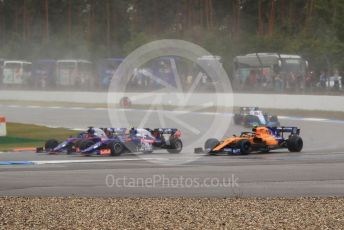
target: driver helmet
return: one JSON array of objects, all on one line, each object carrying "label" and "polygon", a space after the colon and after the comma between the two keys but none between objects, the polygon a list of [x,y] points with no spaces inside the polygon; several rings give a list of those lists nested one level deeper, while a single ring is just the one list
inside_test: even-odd
[{"label": "driver helmet", "polygon": [[111,137],[113,134],[114,130],[111,128],[105,128],[104,131],[107,137]]},{"label": "driver helmet", "polygon": [[133,127],[131,127],[129,131],[129,134],[132,135],[136,135],[137,134],[137,130]]},{"label": "driver helmet", "polygon": [[89,127],[87,131],[86,130],[87,134],[92,135],[94,135],[95,131],[93,127]]}]

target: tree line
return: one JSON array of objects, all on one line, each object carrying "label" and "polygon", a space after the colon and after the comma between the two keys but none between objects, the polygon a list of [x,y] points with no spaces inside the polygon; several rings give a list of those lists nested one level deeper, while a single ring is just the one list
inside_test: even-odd
[{"label": "tree line", "polygon": [[338,0],[179,0],[175,1],[167,0],[0,0],[0,58],[40,59],[55,58],[78,58],[95,59],[103,57],[123,57],[144,43],[158,39],[167,38],[182,39],[193,42],[205,48],[213,54],[222,56],[226,67],[230,68],[231,59],[236,55],[255,52],[273,52],[301,54],[308,59],[314,68],[323,69],[344,68],[343,54],[344,48],[344,1]]}]

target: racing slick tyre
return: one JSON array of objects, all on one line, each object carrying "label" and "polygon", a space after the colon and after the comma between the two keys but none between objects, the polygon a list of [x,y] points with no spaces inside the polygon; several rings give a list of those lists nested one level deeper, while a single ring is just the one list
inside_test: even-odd
[{"label": "racing slick tyre", "polygon": [[144,151],[143,154],[149,154],[153,153],[153,151]]},{"label": "racing slick tyre", "polygon": [[52,150],[56,147],[58,146],[58,141],[55,139],[50,139],[46,141],[45,144],[45,150],[51,151]]},{"label": "racing slick tyre", "polygon": [[66,152],[68,155],[74,152],[75,148],[74,149],[75,145],[74,143],[68,143],[68,145],[66,147],[67,152]]},{"label": "racing slick tyre", "polygon": [[291,135],[288,139],[287,144],[288,150],[291,152],[300,152],[302,150],[303,146],[303,141],[301,137],[297,135]]},{"label": "racing slick tyre", "polygon": [[80,148],[80,146],[82,142],[82,140],[77,140],[75,143],[75,148]]},{"label": "racing slick tyre", "polygon": [[243,155],[247,155],[250,154],[251,150],[251,143],[247,140],[242,140],[238,142],[238,145],[240,149],[240,153]]},{"label": "racing slick tyre", "polygon": [[247,127],[251,127],[250,122],[251,124],[251,119],[247,116],[246,115],[243,119],[243,123],[242,121],[243,126]]},{"label": "racing slick tyre", "polygon": [[80,150],[84,150],[90,147],[95,144],[93,141],[89,140],[85,140],[81,142],[80,145]]},{"label": "racing slick tyre", "polygon": [[267,147],[265,148],[260,149],[260,153],[269,153],[270,151],[271,150]]},{"label": "racing slick tyre", "polygon": [[212,138],[208,139],[205,143],[204,148],[206,152],[211,153],[211,151],[212,149],[220,144],[219,140],[218,140],[214,138]]},{"label": "racing slick tyre", "polygon": [[236,125],[240,125],[241,123],[241,116],[238,114],[234,114],[233,121],[234,119],[234,124]]},{"label": "racing slick tyre", "polygon": [[111,153],[109,154],[112,156],[118,156],[122,154],[124,150],[124,147],[122,143],[118,142],[111,142],[108,144],[108,148],[109,148]]},{"label": "racing slick tyre", "polygon": [[277,116],[276,115],[272,115],[270,119],[271,122],[278,122],[279,121]]},{"label": "racing slick tyre", "polygon": [[167,149],[167,151],[171,154],[177,154],[181,152],[183,147],[183,144],[181,140],[179,139],[175,139],[170,141],[171,149]]}]

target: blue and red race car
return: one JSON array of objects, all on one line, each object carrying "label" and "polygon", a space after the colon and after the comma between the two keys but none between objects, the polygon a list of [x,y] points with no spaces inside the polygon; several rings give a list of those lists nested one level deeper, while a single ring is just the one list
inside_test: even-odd
[{"label": "blue and red race car", "polygon": [[165,149],[170,153],[181,153],[183,146],[183,144],[180,138],[182,133],[178,129],[172,128],[161,128],[151,129],[147,128],[143,129],[111,128],[102,128],[104,129],[90,127],[87,131],[81,133],[75,137],[71,137],[60,143],[55,139],[51,139],[45,142],[45,148],[41,147],[37,148],[37,152],[60,153],[65,153],[69,154],[74,152],[78,152],[84,155],[110,155],[117,156],[127,152],[137,152],[150,153],[157,149]]},{"label": "blue and red race car", "polygon": [[103,139],[107,138],[106,131],[105,133],[104,129],[89,127],[87,130],[80,133],[76,136],[67,138],[65,141],[61,142],[55,139],[50,139],[45,142],[45,146],[43,147],[38,147],[36,150],[36,152],[61,153],[65,153],[70,154],[74,152],[79,152],[81,148],[85,148],[85,141],[92,141],[97,142]]},{"label": "blue and red race car", "polygon": [[157,149],[166,149],[170,153],[181,153],[183,146],[183,144],[180,138],[182,133],[177,129],[173,128],[161,128],[151,129],[147,128],[143,129],[136,129],[114,128],[111,137],[98,141],[98,142],[90,140],[84,141],[85,148],[80,150],[81,154],[88,155],[107,155],[118,156],[124,153],[133,152],[151,153]]}]

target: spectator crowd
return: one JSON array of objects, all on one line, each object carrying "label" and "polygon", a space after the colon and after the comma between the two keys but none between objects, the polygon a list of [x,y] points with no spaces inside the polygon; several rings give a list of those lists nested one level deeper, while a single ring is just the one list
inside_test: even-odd
[{"label": "spectator crowd", "polygon": [[267,91],[281,93],[303,92],[330,91],[335,92],[339,92],[343,90],[342,86],[344,85],[344,79],[339,71],[335,70],[332,72],[325,71],[321,71],[318,73],[311,71],[305,74],[290,72],[286,73],[286,72],[275,73],[271,74],[267,74],[262,71],[258,69],[251,69],[248,74],[244,75],[237,73],[233,80],[233,87],[238,91],[254,91],[252,92],[261,91]]}]

